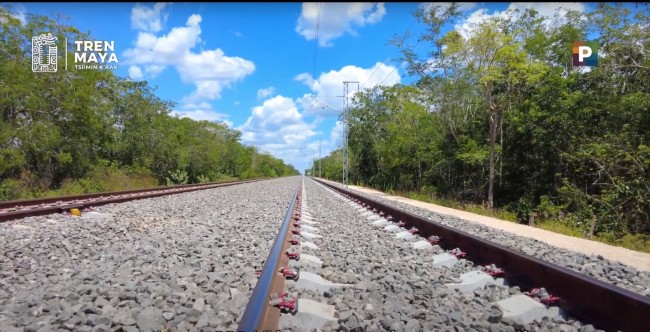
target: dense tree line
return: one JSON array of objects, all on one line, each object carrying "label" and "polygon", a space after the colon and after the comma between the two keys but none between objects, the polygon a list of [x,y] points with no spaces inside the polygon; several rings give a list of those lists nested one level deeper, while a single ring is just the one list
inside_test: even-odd
[{"label": "dense tree line", "polygon": [[[72,181],[83,180],[81,191],[92,190],[93,175],[111,173],[122,173],[132,178],[150,177],[159,184],[207,182],[227,178],[241,178],[272,177],[299,174],[292,166],[252,147],[240,143],[241,133],[222,123],[192,120],[170,116],[173,104],[157,97],[153,88],[145,82],[137,82],[118,77],[109,70],[59,70],[55,73],[31,73],[31,36],[50,32],[60,40],[88,40],[88,36],[74,28],[43,16],[29,15],[26,25],[12,16],[8,9],[0,7],[0,199],[11,199],[38,195]],[[63,63],[63,53],[59,52],[59,64]]]},{"label": "dense tree line", "polygon": [[[509,209],[526,221],[532,213],[539,218],[554,218],[588,233],[633,234],[650,234],[650,59],[650,41],[647,5],[638,5],[632,12],[620,6],[601,3],[590,13],[569,11],[564,17],[546,18],[531,10],[487,19],[462,34],[455,30],[442,34],[442,26],[458,23],[460,16],[455,5],[415,14],[428,27],[415,46],[408,38],[398,37],[391,41],[402,53],[410,74],[419,78],[412,86],[379,87],[359,93],[348,113],[350,126],[351,181],[384,189],[411,191]],[[572,42],[588,40],[595,35],[600,45],[598,66],[588,71],[572,66]],[[322,160],[324,177],[340,180],[342,153],[338,150]],[[428,49],[424,61],[413,49]]]}]

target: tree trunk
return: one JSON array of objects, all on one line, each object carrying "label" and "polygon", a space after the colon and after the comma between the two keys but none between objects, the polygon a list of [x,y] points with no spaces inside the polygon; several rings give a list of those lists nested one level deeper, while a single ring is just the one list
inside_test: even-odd
[{"label": "tree trunk", "polygon": [[597,219],[595,214],[593,214],[589,233],[589,239],[591,240],[593,239],[593,235],[596,222]]},{"label": "tree trunk", "polygon": [[494,208],[494,189],[495,167],[495,150],[497,127],[497,113],[493,105],[490,108],[490,132],[489,155],[489,169],[488,200],[488,204],[489,208]]}]

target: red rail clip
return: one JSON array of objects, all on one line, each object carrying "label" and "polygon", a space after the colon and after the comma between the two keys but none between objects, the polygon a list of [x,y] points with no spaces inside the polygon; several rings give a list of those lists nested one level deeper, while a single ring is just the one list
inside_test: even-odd
[{"label": "red rail clip", "polygon": [[282,273],[285,278],[295,280],[293,281],[297,281],[299,278],[299,269],[292,270],[292,269],[288,267],[283,267],[285,268],[281,268],[279,272]]},{"label": "red rail clip", "polygon": [[439,244],[441,240],[441,238],[440,237],[433,235],[426,240],[432,245]]},{"label": "red rail clip", "polygon": [[291,233],[295,235],[300,235],[301,233],[299,229],[293,229],[292,228]]},{"label": "red rail clip", "polygon": [[297,228],[301,228],[301,224],[297,221],[296,220],[293,224],[293,226]]},{"label": "red rail clip", "polygon": [[496,267],[496,265],[494,264],[490,264],[492,265],[485,266],[485,270],[484,272],[489,275],[496,278],[497,277],[501,277],[505,275],[505,271],[500,268]]},{"label": "red rail clip", "polygon": [[466,256],[468,254],[462,251],[458,248],[456,248],[452,250],[451,249],[450,253],[458,258],[462,258]]},{"label": "red rail clip", "polygon": [[545,289],[546,288],[536,288],[528,292],[524,292],[524,294],[531,297],[539,302],[540,302],[547,305],[554,305],[560,302],[560,298],[552,295],[548,293]]},{"label": "red rail clip", "polygon": [[279,294],[275,293],[271,295],[270,304],[274,306],[279,307],[282,313],[290,313],[294,316],[298,311],[298,297],[296,293],[288,294],[290,293],[283,293]]},{"label": "red rail clip", "polygon": [[401,227],[405,227],[406,225],[406,223],[400,220],[398,223],[398,226]]},{"label": "red rail clip", "polygon": [[414,234],[414,235],[419,233],[419,230],[416,228],[414,227],[410,229],[409,232],[409,233]]},{"label": "red rail clip", "polygon": [[295,238],[290,238],[288,242],[292,245],[300,245],[300,240]]},{"label": "red rail clip", "polygon": [[289,259],[292,259],[298,261],[300,258],[300,253],[298,252],[292,252],[286,251],[285,253]]}]

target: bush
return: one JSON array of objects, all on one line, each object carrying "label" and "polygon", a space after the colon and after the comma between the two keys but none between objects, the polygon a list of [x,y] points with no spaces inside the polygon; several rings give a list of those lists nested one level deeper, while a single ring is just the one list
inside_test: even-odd
[{"label": "bush", "polygon": [[533,211],[533,204],[531,198],[524,196],[519,199],[519,201],[513,204],[511,209],[512,209],[516,216],[517,221],[521,223],[528,223],[529,216]]},{"label": "bush", "polygon": [[187,184],[188,180],[188,175],[186,171],[184,170],[177,170],[173,172],[170,172],[169,177],[165,178],[168,186],[175,185]]},{"label": "bush", "polygon": [[605,233],[601,233],[596,236],[596,240],[603,242],[614,245],[619,246],[633,250],[641,251],[650,253],[650,236],[642,234],[626,234],[622,237],[615,234],[616,233],[609,232]]},{"label": "bush", "polygon": [[13,200],[22,198],[26,197],[26,187],[22,184],[20,180],[14,179],[6,179],[0,183],[0,200]]},{"label": "bush", "polygon": [[196,177],[198,178],[197,179],[198,183],[207,183],[211,182],[210,178],[208,176],[200,175]]},{"label": "bush", "polygon": [[59,189],[51,190],[45,196],[56,196],[77,195],[89,193],[119,191],[157,187],[158,183],[153,176],[146,174],[138,174],[132,170],[120,170],[113,167],[95,167],[87,176],[81,179],[65,179]]}]

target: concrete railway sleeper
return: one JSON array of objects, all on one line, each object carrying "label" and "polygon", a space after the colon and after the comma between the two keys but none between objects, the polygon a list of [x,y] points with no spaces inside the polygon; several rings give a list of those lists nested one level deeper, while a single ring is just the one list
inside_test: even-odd
[{"label": "concrete railway sleeper", "polygon": [[[320,252],[320,258],[310,258],[302,266],[312,268],[311,289],[302,289],[301,297],[310,298],[335,308],[323,307],[319,312],[339,312],[325,326],[325,330],[422,330],[453,328],[457,330],[515,330],[592,331],[596,329],[611,331],[646,331],[650,325],[650,298],[501,246],[463,232],[379,203],[338,187],[306,181],[308,188],[320,187],[320,201],[329,199],[329,209],[325,203],[320,203],[317,217],[310,216],[309,221],[321,222],[322,232],[305,233],[314,242],[308,246],[302,245],[301,259],[310,251]],[[335,208],[331,198],[321,198],[324,189],[355,209],[366,222],[349,231],[358,221],[359,215],[351,216],[349,209]],[[454,305],[467,302],[465,307],[482,307],[475,311],[458,308],[454,309]],[[401,300],[404,307],[412,307],[416,312],[400,312],[399,304]],[[383,250],[392,242],[400,255],[395,256],[395,250]],[[303,269],[295,286],[301,290],[299,284],[307,271]],[[403,298],[395,298],[390,292],[410,294]],[[371,313],[378,305],[383,310],[379,316]],[[300,329],[301,324],[294,322],[287,326]],[[381,293],[382,301],[369,294]],[[398,265],[397,272],[385,266]],[[304,321],[313,322],[318,320],[310,317]],[[391,305],[387,298],[391,299],[398,308]],[[323,318],[319,322],[325,324],[327,319]],[[484,318],[487,325],[479,323]],[[364,273],[372,277],[364,279]]]},{"label": "concrete railway sleeper", "polygon": [[304,178],[288,178],[230,187],[99,207],[96,217],[73,219],[68,216],[29,217],[0,225],[0,266],[0,330],[5,331],[127,331],[277,331],[512,331],[648,331],[650,298],[628,291],[361,196],[338,187]]},{"label": "concrete railway sleeper", "polygon": [[[301,180],[297,177],[288,177],[124,202],[99,206],[79,217],[54,212],[48,215],[26,217],[0,223],[0,332],[58,331],[101,332],[175,331],[235,331],[257,281],[255,275],[269,251],[292,196]],[[292,271],[284,270],[286,276],[292,276]]]}]

